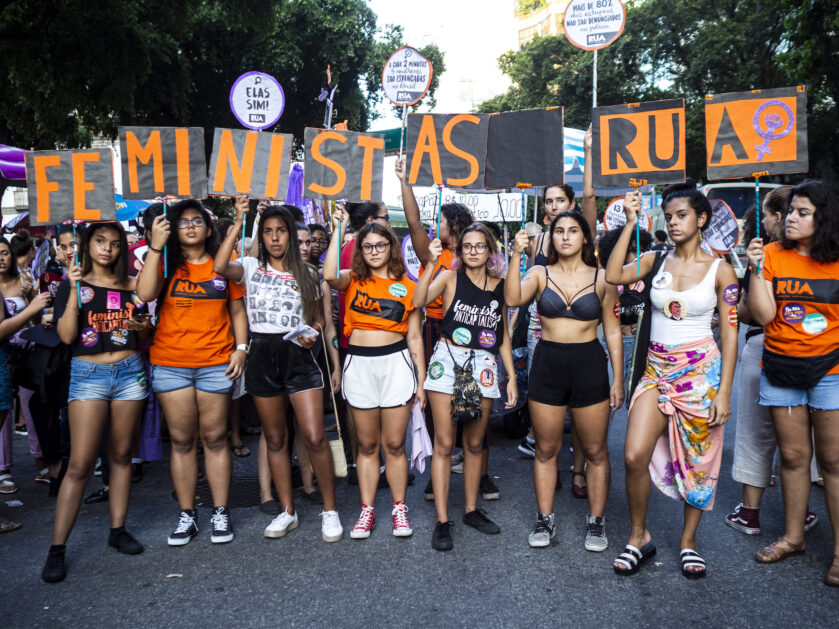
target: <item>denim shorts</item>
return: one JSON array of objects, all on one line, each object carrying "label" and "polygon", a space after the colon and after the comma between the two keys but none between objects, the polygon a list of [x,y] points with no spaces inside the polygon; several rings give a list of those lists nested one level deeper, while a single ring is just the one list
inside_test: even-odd
[{"label": "denim shorts", "polygon": [[225,364],[195,368],[187,368],[153,365],[151,373],[152,385],[154,393],[166,393],[190,387],[206,393],[227,394],[232,393],[235,381],[228,379],[225,373],[229,366]]},{"label": "denim shorts", "polygon": [[112,364],[99,364],[74,357],[71,362],[71,373],[68,402],[100,400],[111,401],[141,401],[146,399],[148,395],[147,379],[141,354],[134,354],[128,358]]},{"label": "denim shorts", "polygon": [[13,382],[11,368],[9,361],[9,355],[2,349],[0,349],[0,411],[10,410],[13,406]]},{"label": "denim shorts", "polygon": [[757,401],[762,406],[791,407],[805,405],[817,410],[839,410],[839,374],[827,374],[815,386],[808,389],[802,389],[779,387],[770,383],[763,371],[761,371],[759,396]]}]

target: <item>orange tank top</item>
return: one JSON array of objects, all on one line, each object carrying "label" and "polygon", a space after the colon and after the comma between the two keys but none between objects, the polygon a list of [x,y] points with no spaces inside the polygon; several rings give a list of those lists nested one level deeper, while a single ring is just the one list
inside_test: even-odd
[{"label": "orange tank top", "polygon": [[[436,262],[432,278],[432,283],[444,270],[450,270],[454,259],[453,253],[448,249],[444,249]],[[443,319],[443,299],[441,295],[438,299],[426,306],[426,317],[433,319]],[[420,271],[420,277],[424,270],[425,266],[421,266]]]},{"label": "orange tank top", "polygon": [[405,274],[398,280],[380,278],[374,276],[362,282],[352,279],[344,294],[345,313],[344,318],[344,335],[349,338],[354,329],[391,331],[406,335],[408,327],[408,317],[413,308],[413,296],[416,284]]}]

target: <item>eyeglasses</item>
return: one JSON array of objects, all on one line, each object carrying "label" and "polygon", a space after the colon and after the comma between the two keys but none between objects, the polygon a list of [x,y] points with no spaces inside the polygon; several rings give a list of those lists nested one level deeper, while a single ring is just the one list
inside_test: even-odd
[{"label": "eyeglasses", "polygon": [[390,242],[380,242],[373,244],[366,244],[362,245],[362,249],[364,253],[368,254],[372,253],[374,249],[379,253],[383,252],[390,246]]},{"label": "eyeglasses", "polygon": [[312,239],[311,242],[313,244],[325,245],[329,243],[327,239],[323,239],[317,238],[319,239]]},{"label": "eyeglasses", "polygon": [[372,218],[375,220],[382,220],[389,223],[390,221],[389,216],[390,215],[386,214],[385,215],[375,216]]},{"label": "eyeglasses", "polygon": [[204,225],[204,219],[201,217],[195,217],[191,219],[180,218],[178,222],[178,229],[185,229],[191,225],[195,227],[200,227]]},{"label": "eyeglasses", "polygon": [[478,253],[484,253],[488,248],[487,244],[483,243],[472,244],[470,243],[466,243],[462,245],[462,250],[467,253],[477,252]]}]

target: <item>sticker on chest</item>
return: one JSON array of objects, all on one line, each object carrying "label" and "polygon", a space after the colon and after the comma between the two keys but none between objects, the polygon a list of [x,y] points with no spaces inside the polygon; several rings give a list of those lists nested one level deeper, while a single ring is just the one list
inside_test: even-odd
[{"label": "sticker on chest", "polygon": [[656,276],[653,280],[652,285],[657,289],[662,289],[666,288],[672,284],[672,273],[665,271],[663,271]]}]

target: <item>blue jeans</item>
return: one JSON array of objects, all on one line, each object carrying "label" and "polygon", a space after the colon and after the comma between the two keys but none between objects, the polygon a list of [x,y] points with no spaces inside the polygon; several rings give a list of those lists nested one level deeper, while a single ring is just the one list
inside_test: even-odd
[{"label": "blue jeans", "polygon": [[226,364],[196,368],[187,368],[152,365],[151,378],[154,393],[167,393],[189,387],[193,387],[203,392],[222,394],[228,394],[232,392],[235,381],[228,379],[225,373],[229,366]]}]

